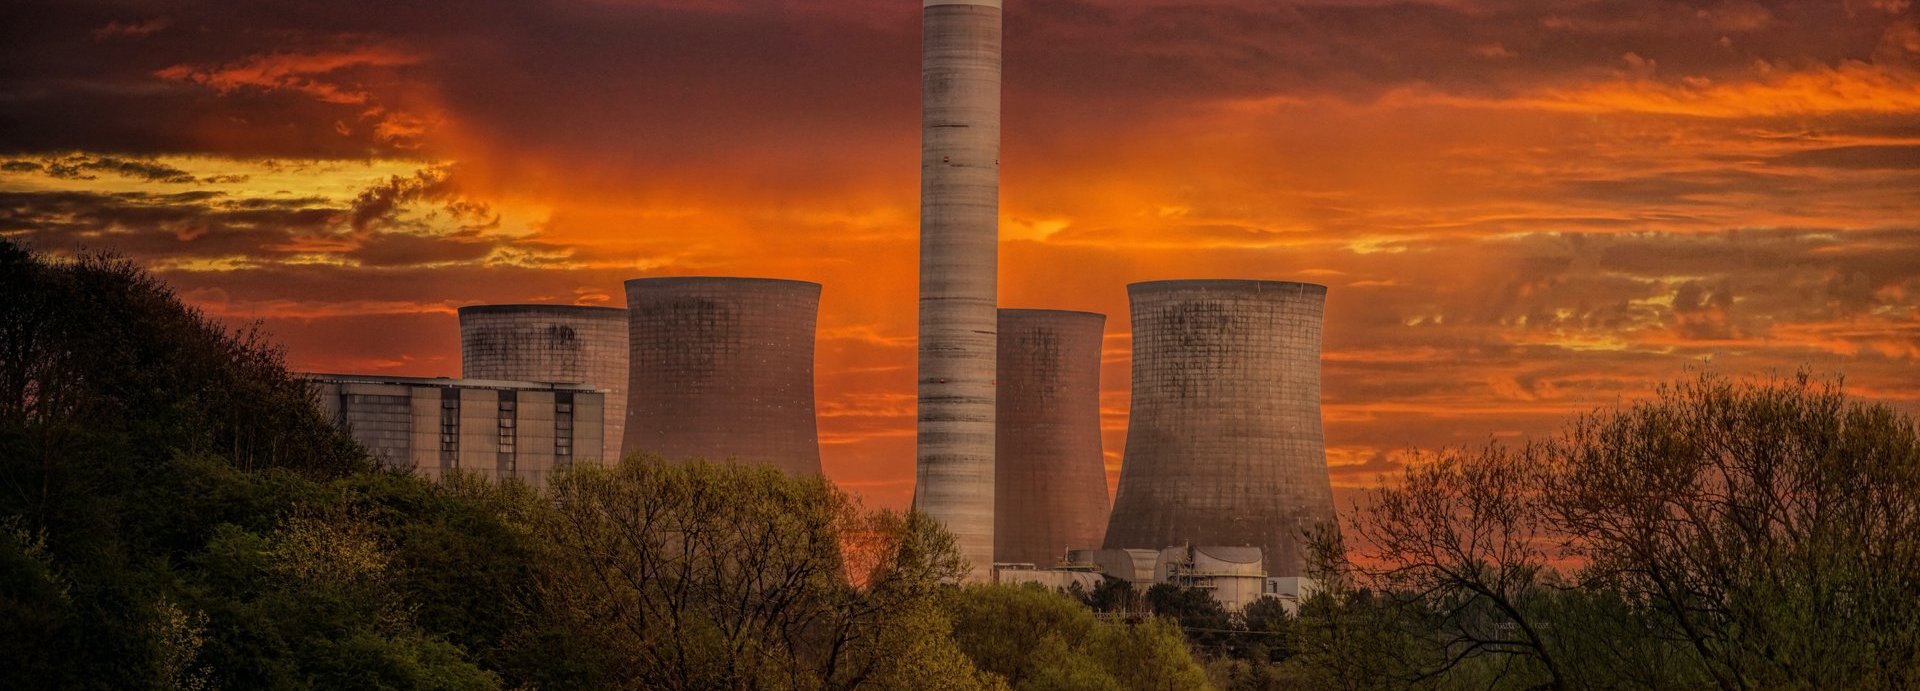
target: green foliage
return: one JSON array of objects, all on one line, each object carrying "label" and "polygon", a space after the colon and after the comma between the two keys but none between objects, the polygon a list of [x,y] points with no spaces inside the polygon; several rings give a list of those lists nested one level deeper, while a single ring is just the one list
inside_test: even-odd
[{"label": "green foliage", "polygon": [[1147,606],[1143,597],[1129,581],[1116,578],[1108,578],[1102,580],[1082,598],[1083,602],[1096,611],[1104,613],[1138,613],[1146,611]]},{"label": "green foliage", "polygon": [[634,459],[613,468],[574,468],[541,489],[454,475],[440,485],[379,469],[315,412],[303,386],[255,332],[232,334],[186,307],[147,273],[107,256],[52,263],[0,241],[0,432],[0,689],[389,689],[1155,689],[1910,688],[1920,685],[1920,439],[1912,418],[1846,398],[1836,384],[1800,378],[1751,385],[1708,376],[1661,389],[1654,399],[1580,418],[1562,435],[1536,445],[1425,455],[1349,521],[1366,558],[1351,561],[1339,528],[1322,525],[1307,537],[1315,589],[1291,616],[1276,599],[1227,614],[1205,592],[1158,585],[1143,596],[1117,582],[1069,596],[1040,589],[950,585],[964,572],[952,537],[924,515],[865,510],[821,478],[790,478],[765,468]]},{"label": "green foliage", "polygon": [[806,688],[917,685],[925,671],[904,663],[911,658],[955,663],[935,601],[941,583],[957,579],[963,570],[950,536],[922,516],[864,511],[822,478],[791,478],[769,467],[705,463],[669,464],[636,456],[611,469],[581,467],[555,477],[550,486],[550,500],[534,513],[533,528],[544,548],[535,592],[558,628],[574,637],[597,642],[609,685],[628,688]]},{"label": "green foliage", "polygon": [[1710,375],[1660,389],[1654,399],[1579,419],[1557,446],[1555,471],[1544,489],[1548,515],[1564,530],[1570,554],[1586,563],[1579,576],[1587,588],[1625,600],[1654,637],[1683,642],[1714,683],[1729,688],[1912,688],[1920,684],[1920,476],[1920,433],[1912,420],[1884,406],[1851,401],[1835,382],[1820,382],[1804,374],[1792,379],[1745,385]]},{"label": "green foliage", "polygon": [[1019,587],[999,586],[972,586],[953,592],[946,601],[955,625],[954,639],[975,663],[1021,691],[1045,689],[1198,689],[1207,687],[1204,671],[1195,662],[1178,628],[1169,622],[1151,619],[1136,623],[1100,621],[1093,612],[1072,597],[1031,585]]},{"label": "green foliage", "polygon": [[1281,666],[1291,682],[1313,687],[1538,688],[1913,688],[1920,680],[1920,451],[1914,421],[1886,407],[1851,401],[1832,383],[1802,377],[1739,383],[1710,374],[1661,389],[1649,400],[1579,418],[1555,439],[1514,450],[1497,446],[1421,457],[1398,482],[1375,492],[1368,511],[1351,517],[1366,547],[1359,565],[1347,562],[1336,532],[1324,534],[1315,558],[1332,588],[1307,602],[1296,626],[1300,653]]},{"label": "green foliage", "polygon": [[[864,510],[821,478],[789,478],[767,468],[636,459],[615,468],[575,468],[542,489],[454,475],[438,485],[380,469],[317,414],[303,386],[254,331],[232,334],[183,305],[159,282],[126,262],[101,256],[53,263],[0,241],[0,419],[0,554],[0,689],[440,689],[558,688],[1000,689],[1002,677],[979,668],[958,641],[984,639],[952,618],[947,597],[964,570],[951,536],[923,515]],[[1123,654],[1160,688],[1189,688],[1194,668],[1171,628],[1095,625],[1083,607],[1056,599],[1060,616],[1093,626],[1091,638],[1007,652],[1033,656],[1029,688],[1104,688]]]}]

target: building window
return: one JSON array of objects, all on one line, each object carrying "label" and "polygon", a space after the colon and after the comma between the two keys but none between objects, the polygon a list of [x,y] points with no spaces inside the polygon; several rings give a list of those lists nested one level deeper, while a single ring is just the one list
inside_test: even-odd
[{"label": "building window", "polygon": [[570,467],[572,460],[572,452],[574,416],[573,409],[573,394],[569,392],[556,392],[555,397],[554,432],[555,444],[554,452],[556,457],[555,464],[559,468]]},{"label": "building window", "polygon": [[440,442],[440,465],[443,473],[459,469],[460,400],[458,388],[441,388]]},{"label": "building window", "polygon": [[497,457],[499,474],[502,478],[514,475],[517,470],[516,464],[517,434],[516,426],[517,391],[499,391],[498,396],[498,453]]}]

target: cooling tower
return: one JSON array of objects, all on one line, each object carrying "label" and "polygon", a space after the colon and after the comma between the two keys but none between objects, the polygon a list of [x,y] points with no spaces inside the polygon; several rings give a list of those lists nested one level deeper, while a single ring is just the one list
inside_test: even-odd
[{"label": "cooling tower", "polygon": [[459,308],[458,313],[461,332],[462,376],[467,379],[521,381],[586,385],[605,391],[604,440],[608,458],[617,460],[624,422],[627,384],[628,332],[626,310],[614,308],[553,305],[485,305]]},{"label": "cooling tower", "polygon": [[995,458],[997,480],[994,554],[997,561],[1049,566],[1064,558],[1068,549],[1088,549],[1100,545],[1108,517],[1108,496],[1100,430],[1099,387],[1104,315],[1084,312],[1004,309],[999,311],[997,427]]},{"label": "cooling tower", "polygon": [[1001,63],[1001,0],[923,0],[923,123],[918,369],[917,480],[913,507],[944,523],[972,567],[972,580],[990,580],[994,554],[996,302]]},{"label": "cooling tower", "polygon": [[1304,565],[1298,535],[1305,525],[1334,518],[1320,413],[1319,363],[1325,286],[1291,282],[1228,280],[1142,282],[1129,286],[1133,337],[1131,410],[1122,471],[1105,540],[1106,547],[1155,549],[1186,544],[1261,546],[1265,551],[1267,573],[1278,576],[1300,575]]},{"label": "cooling tower", "polygon": [[813,359],[820,284],[795,281],[748,278],[683,277],[638,279],[626,282],[630,331],[628,421],[623,449],[628,453],[651,453],[673,460],[700,458],[772,465],[791,474],[820,474],[820,465],[814,404]]}]

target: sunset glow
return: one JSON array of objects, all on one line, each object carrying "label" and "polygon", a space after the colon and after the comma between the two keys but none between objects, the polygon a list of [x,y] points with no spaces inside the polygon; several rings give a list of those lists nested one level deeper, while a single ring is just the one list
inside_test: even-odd
[{"label": "sunset glow", "polygon": [[[1107,313],[1102,402],[1108,474],[1118,473],[1128,416],[1127,282],[1224,276],[1327,284],[1323,383],[1328,457],[1337,491],[1366,486],[1399,467],[1408,450],[1541,434],[1572,414],[1635,397],[1706,362],[1724,373],[1845,372],[1851,392],[1920,413],[1920,6],[1906,0],[1430,0],[1392,4],[1367,0],[1008,0],[1000,304]],[[0,9],[0,233],[55,255],[106,249],[140,260],[201,308],[235,325],[260,320],[299,370],[457,377],[459,305],[534,302],[622,306],[622,280],[663,274],[764,276],[822,283],[816,370],[821,452],[827,475],[876,506],[905,507],[913,488],[919,6],[894,0],[471,0],[455,3],[157,3],[123,0]]]}]

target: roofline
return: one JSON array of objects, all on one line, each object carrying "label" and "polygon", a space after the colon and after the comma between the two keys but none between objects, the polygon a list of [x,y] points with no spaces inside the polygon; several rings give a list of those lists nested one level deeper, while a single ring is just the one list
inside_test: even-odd
[{"label": "roofline", "polygon": [[512,304],[483,304],[463,306],[457,309],[457,313],[464,315],[470,313],[483,314],[533,312],[558,312],[576,316],[592,315],[603,316],[625,315],[627,310],[622,308],[592,305],[573,305],[526,303],[514,303]]},{"label": "roofline", "polygon": [[810,287],[816,291],[822,289],[822,284],[815,282],[791,279],[754,277],[703,276],[660,276],[630,279],[624,282],[625,287],[631,288],[637,285],[643,287],[672,287],[680,285],[774,284],[792,287]]},{"label": "roofline", "polygon": [[605,389],[595,388],[591,385],[574,383],[468,379],[460,379],[441,377],[414,377],[383,375],[300,372],[295,376],[311,382],[350,384],[376,384],[449,388],[493,389],[504,390],[541,390],[606,393]]},{"label": "roofline", "polygon": [[1218,289],[1260,292],[1267,290],[1296,290],[1305,289],[1311,292],[1316,291],[1323,294],[1329,289],[1325,285],[1305,282],[1274,280],[1246,279],[1175,279],[1138,282],[1127,285],[1129,293],[1140,292],[1153,292],[1186,289]]},{"label": "roofline", "polygon": [[1076,310],[1068,310],[1037,308],[999,308],[999,313],[1003,316],[1010,314],[1022,316],[1074,317],[1091,317],[1105,320],[1109,315],[1096,312]]}]

